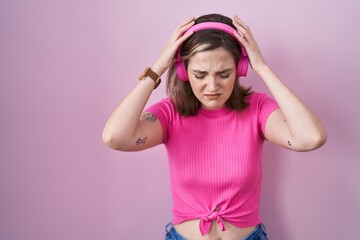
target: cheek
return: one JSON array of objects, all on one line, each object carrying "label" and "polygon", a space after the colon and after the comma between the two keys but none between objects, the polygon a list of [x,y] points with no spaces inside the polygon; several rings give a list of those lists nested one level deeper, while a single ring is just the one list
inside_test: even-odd
[{"label": "cheek", "polygon": [[233,81],[228,84],[228,88],[232,91],[234,87],[235,83],[235,81]]},{"label": "cheek", "polygon": [[223,82],[223,88],[228,89],[226,90],[231,89],[231,91],[234,87],[234,85],[236,80],[235,78],[233,79],[228,79],[228,80]]},{"label": "cheek", "polygon": [[190,85],[192,89],[192,90],[194,93],[199,92],[201,92],[204,88],[205,85],[202,82],[198,81],[191,81],[190,79]]}]

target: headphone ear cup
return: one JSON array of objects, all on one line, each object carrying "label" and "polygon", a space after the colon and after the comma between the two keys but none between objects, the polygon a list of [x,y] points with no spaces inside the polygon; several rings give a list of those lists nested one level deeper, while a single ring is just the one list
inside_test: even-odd
[{"label": "headphone ear cup", "polygon": [[175,64],[176,73],[178,77],[179,80],[183,81],[187,81],[189,80],[188,77],[184,61],[178,61],[178,60],[175,62],[176,66]]},{"label": "headphone ear cup", "polygon": [[249,63],[249,61],[248,56],[244,56],[240,57],[237,67],[237,75],[240,76],[246,76],[247,74]]}]

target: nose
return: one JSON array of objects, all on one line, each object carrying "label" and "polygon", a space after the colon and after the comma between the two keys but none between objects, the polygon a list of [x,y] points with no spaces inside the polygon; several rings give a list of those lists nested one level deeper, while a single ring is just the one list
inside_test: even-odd
[{"label": "nose", "polygon": [[214,92],[219,89],[218,83],[216,77],[210,76],[209,77],[207,87],[207,88],[210,92]]}]

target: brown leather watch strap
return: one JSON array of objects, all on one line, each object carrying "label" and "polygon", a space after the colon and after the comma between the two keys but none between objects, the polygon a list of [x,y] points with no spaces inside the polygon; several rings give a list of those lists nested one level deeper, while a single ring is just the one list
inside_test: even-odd
[{"label": "brown leather watch strap", "polygon": [[155,83],[154,89],[156,89],[159,85],[161,83],[161,79],[150,67],[146,67],[143,72],[139,77],[139,80],[144,80],[146,76],[150,77]]}]

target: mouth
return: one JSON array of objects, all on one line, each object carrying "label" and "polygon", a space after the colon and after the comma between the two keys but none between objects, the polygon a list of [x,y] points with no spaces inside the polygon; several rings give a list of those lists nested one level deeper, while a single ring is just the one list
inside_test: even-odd
[{"label": "mouth", "polygon": [[221,94],[219,93],[217,94],[205,94],[205,97],[210,100],[215,100],[219,98]]}]

